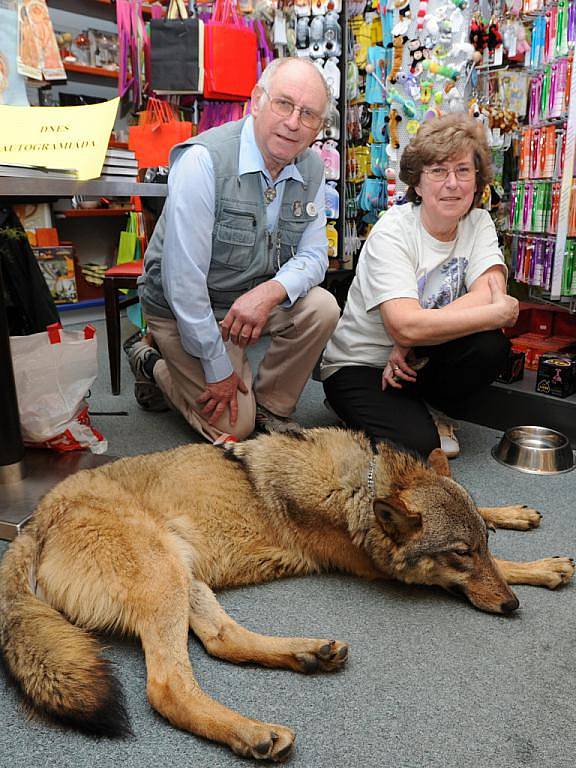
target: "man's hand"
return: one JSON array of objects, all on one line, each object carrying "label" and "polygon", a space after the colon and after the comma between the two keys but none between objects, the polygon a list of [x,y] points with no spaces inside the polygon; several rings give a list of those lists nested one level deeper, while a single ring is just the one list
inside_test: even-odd
[{"label": "man's hand", "polygon": [[197,401],[200,405],[204,404],[204,408],[200,411],[207,419],[209,424],[214,425],[228,407],[230,410],[230,424],[235,426],[238,415],[237,391],[240,390],[243,394],[248,394],[248,389],[243,381],[242,381],[234,371],[230,376],[218,382],[211,383],[207,384],[205,389],[197,399]]},{"label": "man's hand", "polygon": [[408,356],[411,351],[411,347],[405,347],[395,344],[391,352],[389,358],[382,375],[382,390],[384,391],[388,385],[394,388],[401,389],[402,385],[401,380],[408,382],[416,382],[416,371],[409,365],[407,360]]},{"label": "man's hand", "polygon": [[236,300],[220,324],[223,341],[230,341],[234,344],[243,348],[258,341],[267,322],[272,309],[284,301],[287,297],[286,291],[280,283],[274,280],[269,280],[244,294]]},{"label": "man's hand", "polygon": [[488,280],[491,293],[491,306],[497,313],[497,327],[513,327],[517,320],[519,312],[519,302],[514,298],[506,294],[499,282],[495,277],[491,275]]}]

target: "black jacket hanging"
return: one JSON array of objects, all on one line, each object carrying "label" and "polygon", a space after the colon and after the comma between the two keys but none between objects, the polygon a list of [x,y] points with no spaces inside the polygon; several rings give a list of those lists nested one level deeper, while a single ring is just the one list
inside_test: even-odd
[{"label": "black jacket hanging", "polygon": [[17,216],[10,207],[0,207],[0,268],[2,272],[4,287],[4,299],[10,335],[26,335],[44,331],[46,326],[59,321],[58,311],[34,255],[24,230]]}]

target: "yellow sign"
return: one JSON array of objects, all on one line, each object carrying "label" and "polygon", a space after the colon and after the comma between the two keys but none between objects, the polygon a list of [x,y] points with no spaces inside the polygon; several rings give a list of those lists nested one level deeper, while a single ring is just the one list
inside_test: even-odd
[{"label": "yellow sign", "polygon": [[99,178],[119,103],[119,97],[99,104],[68,107],[36,107],[0,106],[0,164],[38,166],[50,169],[68,169],[77,171],[79,180]]}]

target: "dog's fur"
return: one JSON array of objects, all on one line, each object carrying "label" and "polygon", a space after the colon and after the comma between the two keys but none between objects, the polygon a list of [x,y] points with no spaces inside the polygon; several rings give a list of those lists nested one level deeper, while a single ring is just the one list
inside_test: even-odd
[{"label": "dog's fur", "polygon": [[[451,479],[443,452],[435,450],[428,465],[383,444],[374,454],[366,437],[340,429],[315,429],[296,436],[272,435],[237,444],[226,452],[211,446],[191,445],[165,452],[125,459],[69,477],[45,496],[23,534],[11,545],[0,568],[0,643],[7,667],[34,708],[92,733],[118,736],[129,728],[115,681],[88,630],[114,630],[139,636],[143,645],[148,675],[147,692],[151,705],[175,726],[223,743],[240,755],[280,761],[289,756],[295,736],[289,728],[250,720],[209,698],[196,684],[186,647],[190,627],[210,654],[234,662],[249,662],[307,672],[336,670],[346,662],[347,644],[325,639],[265,637],[238,626],[220,607],[211,589],[260,583],[287,576],[338,570],[370,579],[386,578],[461,591],[478,609],[508,614],[519,605],[507,582],[541,584],[552,588],[570,579],[574,569],[569,558],[551,558],[527,565],[494,560],[488,551],[486,524],[467,492]],[[524,529],[538,525],[540,514],[520,506],[482,512],[490,522]]]}]

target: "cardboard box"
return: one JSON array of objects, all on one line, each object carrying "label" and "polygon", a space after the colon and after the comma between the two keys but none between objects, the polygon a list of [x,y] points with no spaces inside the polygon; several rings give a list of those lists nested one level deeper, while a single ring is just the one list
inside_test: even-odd
[{"label": "cardboard box", "polygon": [[32,248],[50,291],[56,303],[70,303],[78,301],[74,262],[74,247],[70,245],[64,246],[36,247]]},{"label": "cardboard box", "polygon": [[553,352],[556,353],[566,351],[574,342],[573,340],[565,337],[543,337],[538,334],[532,333],[527,333],[520,336],[510,339],[513,351],[525,352],[525,368],[531,370],[537,370],[541,354]]},{"label": "cardboard box", "polygon": [[560,309],[549,305],[536,304],[527,302],[521,302],[519,316],[514,328],[503,329],[508,337],[517,337],[529,333],[544,337],[555,336],[567,336],[576,341],[576,315],[571,313],[564,309]]},{"label": "cardboard box", "polygon": [[542,393],[564,398],[576,393],[576,354],[552,354],[544,353],[540,357],[537,376],[536,391]]},{"label": "cardboard box", "polygon": [[525,353],[521,351],[516,351],[512,348],[509,352],[505,366],[498,376],[497,381],[506,383],[510,383],[521,380],[524,374],[525,360]]}]

